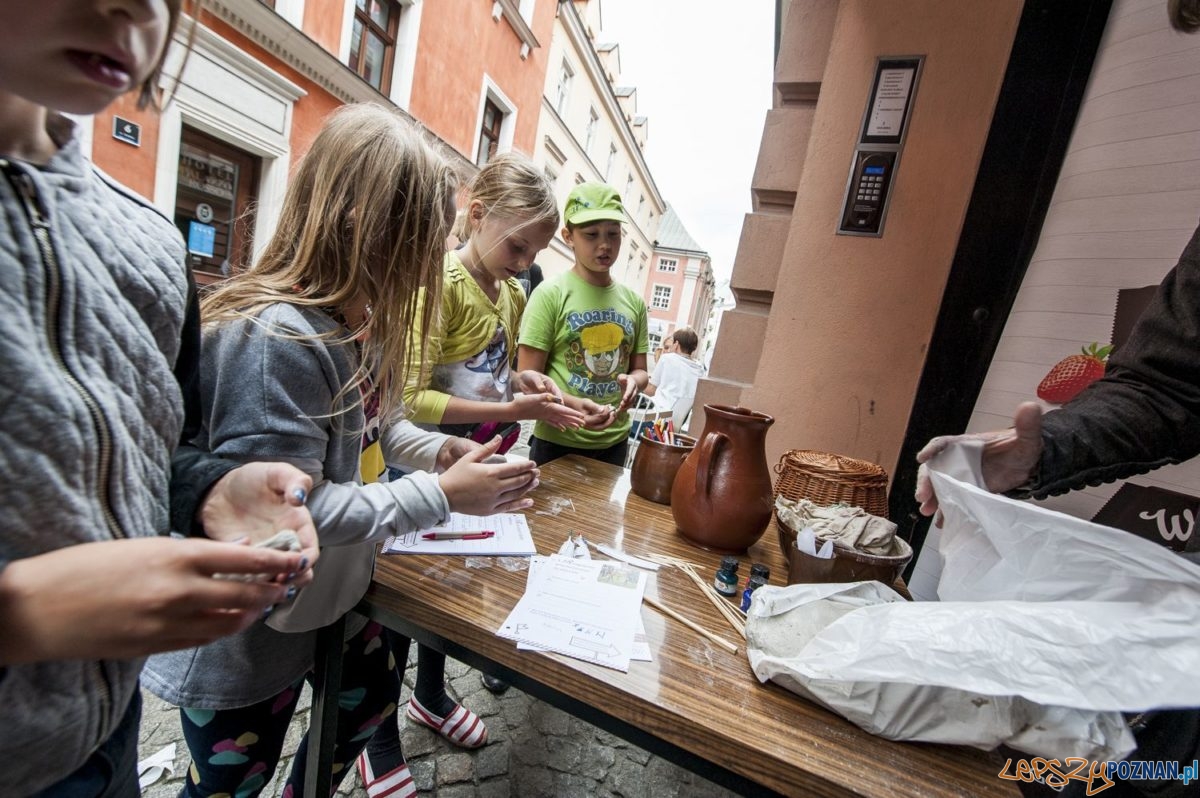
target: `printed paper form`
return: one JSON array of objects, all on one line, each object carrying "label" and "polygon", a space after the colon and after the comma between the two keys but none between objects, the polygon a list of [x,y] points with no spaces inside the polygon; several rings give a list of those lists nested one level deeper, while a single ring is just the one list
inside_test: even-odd
[{"label": "printed paper form", "polygon": [[[632,661],[654,661],[645,628],[643,615],[640,611],[637,617],[637,623],[631,657]],[[530,561],[527,582],[536,579],[535,571],[544,564],[547,558],[541,557],[533,557]],[[518,641],[516,646],[518,650],[525,650],[546,651],[544,647],[529,643]]]},{"label": "printed paper form", "polygon": [[[482,556],[527,556],[537,554],[528,523],[522,514],[511,513],[480,516],[453,513],[446,524],[387,538],[382,551],[386,554],[428,554]],[[474,532],[484,530],[494,531],[495,535],[488,539],[426,540],[421,536],[430,532]]]},{"label": "printed paper form", "polygon": [[631,658],[645,584],[645,574],[618,563],[553,556],[533,558],[524,594],[497,632],[498,636],[536,645],[566,655],[627,672]]}]

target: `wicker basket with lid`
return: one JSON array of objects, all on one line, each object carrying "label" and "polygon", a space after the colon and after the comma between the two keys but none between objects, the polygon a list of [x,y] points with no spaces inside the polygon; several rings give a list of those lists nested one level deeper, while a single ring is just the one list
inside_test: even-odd
[{"label": "wicker basket with lid", "polygon": [[774,470],[778,476],[775,483],[774,494],[776,498],[782,496],[792,500],[807,499],[819,505],[842,503],[863,508],[868,513],[884,518],[888,517],[887,485],[888,475],[882,467],[876,464],[836,454],[809,450],[791,450],[783,455]]}]

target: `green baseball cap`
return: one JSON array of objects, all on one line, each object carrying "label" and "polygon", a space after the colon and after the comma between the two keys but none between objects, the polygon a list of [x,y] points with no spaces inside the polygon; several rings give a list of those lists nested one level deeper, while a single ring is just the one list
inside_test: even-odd
[{"label": "green baseball cap", "polygon": [[564,212],[564,221],[573,225],[580,225],[603,220],[626,222],[626,216],[620,195],[609,185],[598,182],[585,182],[575,186],[568,195]]}]

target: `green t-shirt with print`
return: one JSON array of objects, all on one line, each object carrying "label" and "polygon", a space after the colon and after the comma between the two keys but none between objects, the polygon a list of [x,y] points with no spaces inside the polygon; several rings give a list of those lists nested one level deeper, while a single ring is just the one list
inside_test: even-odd
[{"label": "green t-shirt with print", "polygon": [[[629,372],[632,355],[648,353],[647,308],[642,298],[629,288],[616,282],[606,287],[593,286],[570,271],[541,285],[531,294],[521,325],[520,344],[547,352],[546,372],[566,394],[614,406],[620,403],[623,391],[616,375]],[[620,443],[628,434],[630,427],[629,415],[624,413],[605,430],[558,430],[540,421],[535,425],[534,436],[564,446],[585,449],[604,449]]]}]

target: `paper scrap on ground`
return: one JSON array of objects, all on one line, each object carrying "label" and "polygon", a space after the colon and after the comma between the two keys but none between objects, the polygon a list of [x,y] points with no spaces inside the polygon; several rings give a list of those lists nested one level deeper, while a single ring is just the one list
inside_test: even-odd
[{"label": "paper scrap on ground", "polygon": [[536,556],[532,559],[525,592],[498,631],[498,636],[534,645],[569,656],[627,672],[632,657],[645,585],[645,574],[612,562],[578,559],[553,555],[549,557]]},{"label": "paper scrap on ground", "polygon": [[[383,548],[384,554],[430,554],[480,556],[527,556],[537,554],[528,523],[523,515],[512,513],[478,516],[456,513],[452,513],[450,519],[446,524],[387,538]],[[424,540],[421,535],[430,532],[468,532],[482,530],[494,531],[495,535],[487,539]]]},{"label": "paper scrap on ground", "polygon": [[147,758],[139,761],[137,765],[137,771],[139,775],[139,787],[143,789],[160,780],[164,775],[169,777],[174,774],[174,761],[176,754],[176,743],[171,743]]}]

